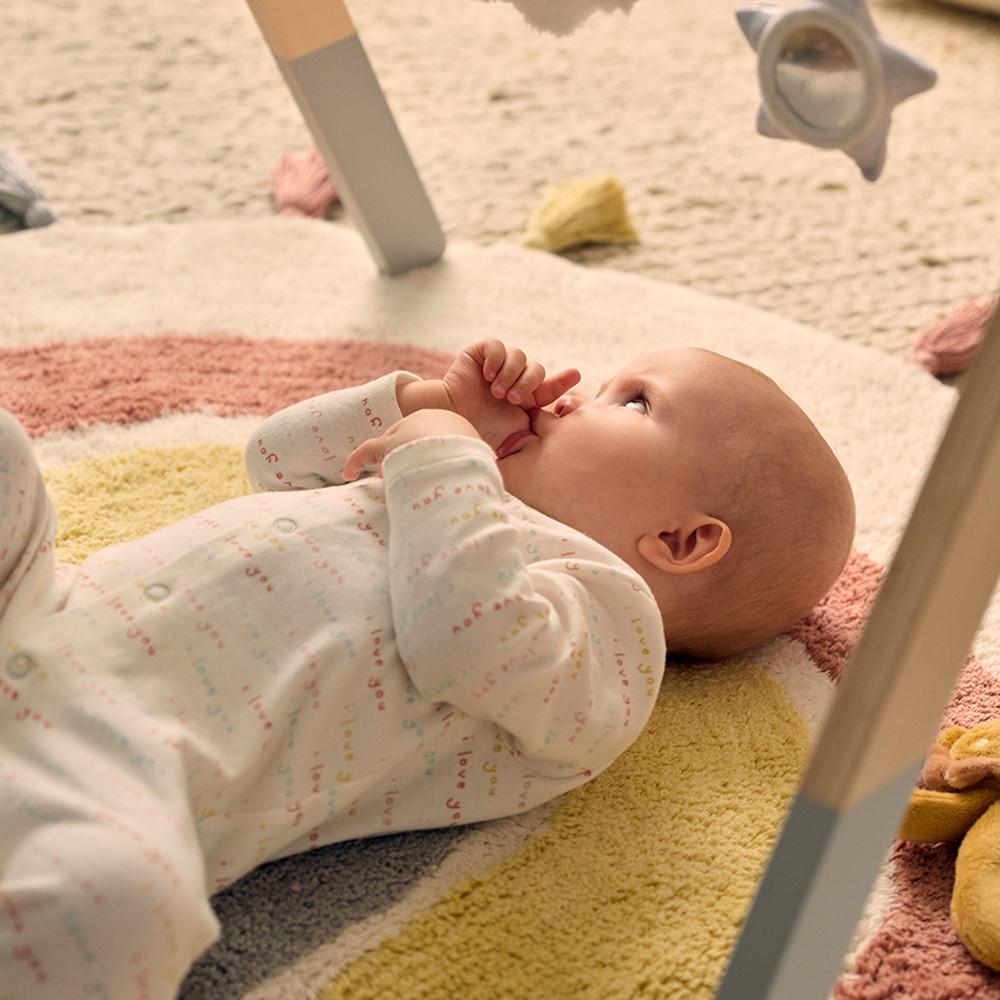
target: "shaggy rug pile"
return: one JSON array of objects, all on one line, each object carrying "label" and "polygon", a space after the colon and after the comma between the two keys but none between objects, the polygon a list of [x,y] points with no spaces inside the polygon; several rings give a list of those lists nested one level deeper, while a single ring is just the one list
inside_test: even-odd
[{"label": "shaggy rug pile", "polygon": [[[631,248],[590,246],[572,253],[575,261],[667,280],[778,313],[836,336],[904,355],[917,332],[967,301],[996,292],[1000,276],[1000,129],[995,95],[1000,91],[1000,19],[927,0],[871,0],[872,14],[885,37],[935,66],[940,80],[932,91],[899,105],[893,115],[885,174],[873,186],[844,154],[759,137],[754,124],[760,98],[754,54],[736,24],[734,3],[637,0],[629,15],[597,13],[567,37],[533,31],[511,4],[455,0],[346,0],[348,8],[449,239],[517,245],[547,189],[567,179],[610,172],[621,178],[641,243]],[[0,34],[0,145],[14,147],[34,169],[60,219],[92,224],[263,217],[273,215],[268,176],[287,150],[303,154],[312,142],[244,0],[206,4],[201,0],[34,0],[5,5]]]}]

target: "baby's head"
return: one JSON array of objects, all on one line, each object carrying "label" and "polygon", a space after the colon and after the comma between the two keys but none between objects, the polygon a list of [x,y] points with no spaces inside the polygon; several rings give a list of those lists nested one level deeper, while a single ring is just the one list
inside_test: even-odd
[{"label": "baby's head", "polygon": [[653,589],[663,615],[668,646],[675,654],[714,660],[750,649],[785,631],[807,614],[832,586],[847,559],[854,534],[854,500],[845,473],[826,442],[804,412],[766,376],[752,368],[704,349],[681,348],[655,352],[636,359],[603,385],[595,398],[572,392],[531,415],[534,434],[498,463],[508,491],[536,509],[591,536],[636,569]]}]

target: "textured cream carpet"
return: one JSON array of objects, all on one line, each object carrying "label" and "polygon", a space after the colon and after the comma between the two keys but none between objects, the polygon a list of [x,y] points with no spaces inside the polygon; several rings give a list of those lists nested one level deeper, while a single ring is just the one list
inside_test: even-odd
[{"label": "textured cream carpet", "polygon": [[[638,272],[766,308],[845,338],[904,354],[914,332],[969,298],[993,292],[1000,280],[1000,110],[1000,19],[920,0],[875,0],[872,11],[884,35],[933,64],[941,75],[936,89],[899,107],[891,130],[887,168],[877,184],[869,185],[844,155],[762,139],[752,127],[758,101],[754,56],[735,25],[734,4],[639,0],[630,16],[598,14],[567,39],[531,31],[510,5],[453,0],[350,0],[349,8],[449,236],[481,243],[515,242],[547,186],[571,176],[610,170],[621,176],[643,244],[627,249],[590,248],[575,256],[588,264]],[[17,150],[38,174],[63,219],[99,223],[269,215],[268,173],[286,149],[306,151],[311,140],[242,0],[13,0],[0,10],[0,144]]]}]

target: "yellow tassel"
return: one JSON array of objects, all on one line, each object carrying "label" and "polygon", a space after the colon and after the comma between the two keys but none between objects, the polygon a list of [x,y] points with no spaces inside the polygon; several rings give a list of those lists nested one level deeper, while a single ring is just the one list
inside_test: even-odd
[{"label": "yellow tassel", "polygon": [[606,174],[588,178],[575,178],[565,181],[550,193],[545,202],[530,221],[523,246],[557,253],[566,249],[588,243],[605,244],[631,244],[639,242],[639,237],[628,215],[623,185],[612,175]]}]

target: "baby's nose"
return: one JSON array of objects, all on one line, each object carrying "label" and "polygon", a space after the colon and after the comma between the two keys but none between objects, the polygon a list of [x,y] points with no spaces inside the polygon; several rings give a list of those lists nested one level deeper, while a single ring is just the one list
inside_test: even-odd
[{"label": "baby's nose", "polygon": [[570,392],[565,394],[556,401],[553,406],[553,413],[558,417],[562,417],[576,410],[581,404],[582,400],[580,396],[574,393]]}]

